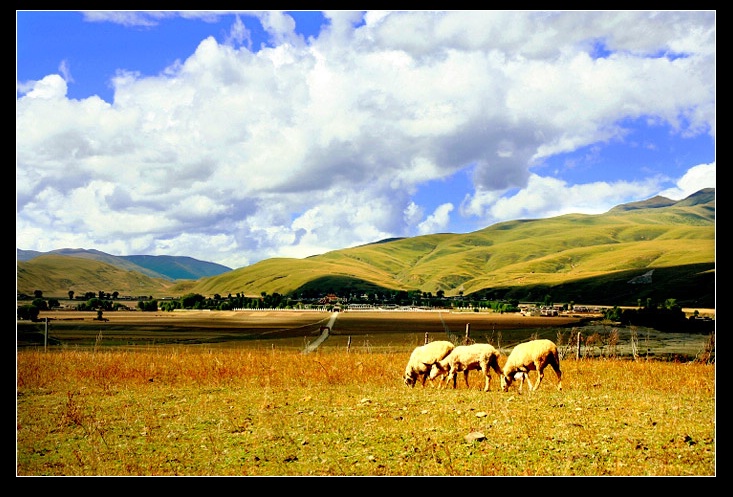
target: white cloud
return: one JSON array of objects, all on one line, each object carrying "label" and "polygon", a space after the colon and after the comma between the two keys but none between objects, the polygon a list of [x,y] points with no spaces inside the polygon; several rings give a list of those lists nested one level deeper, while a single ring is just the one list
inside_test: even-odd
[{"label": "white cloud", "polygon": [[404,210],[404,214],[403,218],[407,226],[414,226],[418,224],[423,215],[424,209],[416,204],[416,203],[411,201]]},{"label": "white cloud", "polygon": [[231,27],[225,43],[229,45],[236,46],[244,45],[248,50],[252,50],[252,44],[251,33],[242,21],[240,16],[237,15],[234,22]]},{"label": "white cloud", "polygon": [[23,91],[26,95],[25,98],[30,99],[42,99],[46,100],[59,99],[66,96],[67,88],[66,81],[59,75],[53,74],[45,77],[41,80],[36,82],[28,82],[23,85]]},{"label": "white cloud", "polygon": [[675,200],[681,200],[698,191],[704,188],[716,188],[716,162],[708,164],[700,164],[689,169],[682,177],[677,180],[675,187],[661,191],[659,195]]},{"label": "white cloud", "polygon": [[[576,184],[530,172],[543,158],[624,136],[623,120],[649,118],[681,134],[715,133],[715,16],[708,13],[459,11],[437,12],[326,12],[331,26],[307,43],[296,32],[293,17],[279,12],[241,13],[258,16],[275,46],[252,49],[251,34],[237,17],[221,44],[212,36],[154,77],[123,71],[114,76],[114,104],[96,98],[68,99],[66,82],[59,74],[17,84],[16,126],[18,247],[27,249],[60,248],[69,244],[120,253],[187,255],[236,267],[273,256],[302,257],[395,236],[451,230],[453,204],[436,198],[430,207],[416,205],[413,196],[420,186],[467,169],[473,170],[474,191],[467,193],[458,213],[488,224],[498,220],[606,210],[617,203],[651,196],[670,185],[658,176],[641,180]],[[172,12],[88,12],[88,20],[113,20],[128,26],[153,26]],[[691,169],[668,195],[681,195],[714,180],[714,163]],[[587,53],[599,37],[614,54],[595,59]],[[187,16],[217,17],[224,12],[189,12]],[[684,58],[658,57],[666,51],[685,52]],[[426,209],[434,212],[420,222]]]},{"label": "white cloud", "polygon": [[444,203],[437,207],[433,213],[417,226],[419,234],[430,234],[444,231],[448,225],[450,220],[450,213],[455,209],[452,203]]},{"label": "white cloud", "polygon": [[486,225],[509,220],[552,217],[572,213],[600,214],[619,204],[634,200],[646,199],[655,195],[659,190],[661,183],[659,179],[652,178],[642,182],[617,181],[613,183],[599,182],[585,184],[569,185],[564,181],[532,174],[526,187],[513,194],[501,196],[496,193],[480,191],[466,197],[461,207],[462,214],[477,216],[485,220]]}]

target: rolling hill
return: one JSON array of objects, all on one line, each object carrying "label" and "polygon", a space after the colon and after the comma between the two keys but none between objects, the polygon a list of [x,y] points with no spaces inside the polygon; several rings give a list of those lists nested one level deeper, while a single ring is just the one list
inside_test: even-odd
[{"label": "rolling hill", "polygon": [[17,294],[33,295],[35,290],[41,290],[44,297],[67,298],[68,292],[72,291],[78,296],[91,292],[97,293],[101,291],[108,293],[118,292],[125,296],[158,296],[167,295],[166,290],[174,285],[170,280],[151,277],[138,271],[130,270],[108,263],[89,258],[55,254],[50,253],[37,256],[28,261],[18,261],[17,266]]},{"label": "rolling hill", "polygon": [[185,279],[198,279],[204,277],[217,275],[231,270],[231,268],[216,263],[198,260],[190,257],[176,256],[158,256],[144,255],[114,256],[97,250],[77,249],[66,248],[47,252],[42,252],[17,249],[17,261],[29,261],[43,255],[60,255],[93,260],[106,263],[128,271],[135,271],[155,279],[162,279],[170,281]]},{"label": "rolling hill", "polygon": [[[636,305],[639,300],[651,298],[657,301],[675,298],[680,304],[699,307],[715,307],[715,189],[705,189],[677,202],[661,197],[620,205],[601,215],[571,214],[543,219],[507,221],[467,234],[444,233],[386,240],[300,259],[278,258],[268,259],[246,267],[165,286],[154,295],[181,295],[185,293],[258,295],[262,292],[299,295],[328,292],[360,294],[365,292],[415,290],[437,294],[528,300],[541,300],[548,294],[556,301],[590,302],[599,304]],[[62,288],[47,278],[42,281],[33,264],[38,258],[19,263],[18,291],[34,290],[29,285],[46,290],[40,283]],[[20,268],[24,269],[24,286],[20,284]]]}]

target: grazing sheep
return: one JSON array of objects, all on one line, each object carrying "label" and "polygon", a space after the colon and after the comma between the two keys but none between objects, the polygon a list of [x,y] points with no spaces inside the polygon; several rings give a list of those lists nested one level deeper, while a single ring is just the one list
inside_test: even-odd
[{"label": "grazing sheep", "polygon": [[453,343],[448,341],[435,341],[424,345],[416,347],[413,351],[410,357],[404,373],[404,381],[407,386],[414,387],[418,377],[422,376],[422,385],[424,386],[430,372],[433,364],[448,355],[455,347]]},{"label": "grazing sheep", "polygon": [[470,370],[481,370],[485,377],[485,382],[484,391],[489,391],[490,379],[490,367],[494,370],[499,377],[503,374],[498,362],[499,357],[499,353],[492,345],[477,343],[477,344],[457,346],[443,359],[435,363],[432,367],[430,373],[431,380],[439,375],[447,373],[445,377],[445,385],[452,379],[454,390],[456,387],[456,381],[457,373],[463,372],[466,385],[468,389],[468,374]]},{"label": "grazing sheep", "polygon": [[[503,368],[503,374],[501,378],[501,388],[505,393],[516,378],[520,380],[519,392],[521,393],[524,380],[528,382],[530,391],[537,390],[544,376],[544,370],[549,364],[554,370],[558,379],[557,389],[562,391],[562,372],[560,368],[560,360],[556,344],[546,339],[538,339],[517,345],[511,352]],[[538,376],[534,385],[530,382],[528,372],[536,369]]]}]

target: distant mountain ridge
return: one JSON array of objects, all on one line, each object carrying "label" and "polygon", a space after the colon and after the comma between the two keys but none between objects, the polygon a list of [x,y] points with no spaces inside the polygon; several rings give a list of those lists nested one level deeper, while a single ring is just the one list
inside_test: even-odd
[{"label": "distant mountain ridge", "polygon": [[89,259],[106,263],[124,270],[138,272],[152,278],[158,278],[170,281],[196,279],[218,275],[233,270],[228,267],[220,264],[199,260],[185,256],[170,256],[164,255],[160,256],[144,255],[116,256],[92,249],[79,249],[66,248],[45,252],[32,251],[17,249],[17,261],[30,261],[37,257],[50,254]]},{"label": "distant mountain ridge", "polygon": [[[189,258],[158,256],[111,256],[95,250],[65,249],[38,257],[36,252],[18,250],[18,292],[27,292],[39,289],[64,293],[70,289],[113,290],[147,288],[156,296],[173,296],[191,293],[210,295],[277,293],[298,296],[332,292],[349,295],[418,290],[429,293],[492,299],[542,300],[548,296],[566,301],[636,305],[639,298],[662,299],[673,298],[690,306],[715,307],[715,189],[704,189],[678,202],[658,196],[644,201],[621,204],[600,215],[570,214],[551,218],[508,221],[466,234],[442,233],[405,238],[393,238],[303,258],[273,258],[233,270],[217,266],[218,274],[206,275],[192,270]],[[189,278],[179,279],[178,263],[186,267]],[[154,280],[130,281],[131,273]],[[115,278],[125,278],[126,287],[117,285]],[[82,264],[83,260],[95,260],[95,267]],[[648,273],[653,276],[642,280],[637,277]]]},{"label": "distant mountain ridge", "polygon": [[679,201],[674,201],[662,196],[656,196],[646,200],[622,204],[614,207],[609,212],[627,211],[641,209],[649,209],[666,207],[674,205],[681,206],[691,206],[712,203],[714,207],[715,195],[715,188],[702,189]]}]

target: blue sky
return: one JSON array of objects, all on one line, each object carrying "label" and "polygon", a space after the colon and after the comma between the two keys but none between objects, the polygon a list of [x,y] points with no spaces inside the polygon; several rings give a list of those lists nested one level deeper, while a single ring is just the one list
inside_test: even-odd
[{"label": "blue sky", "polygon": [[470,232],[505,220],[549,217],[573,212],[598,214],[618,204],[663,195],[676,201],[715,183],[716,12],[712,11],[595,11],[591,12],[481,11],[334,11],[322,12],[236,11],[16,11],[16,244],[23,249],[92,248],[116,255],[180,255],[240,267],[273,257],[303,257],[387,238],[442,232]]}]

